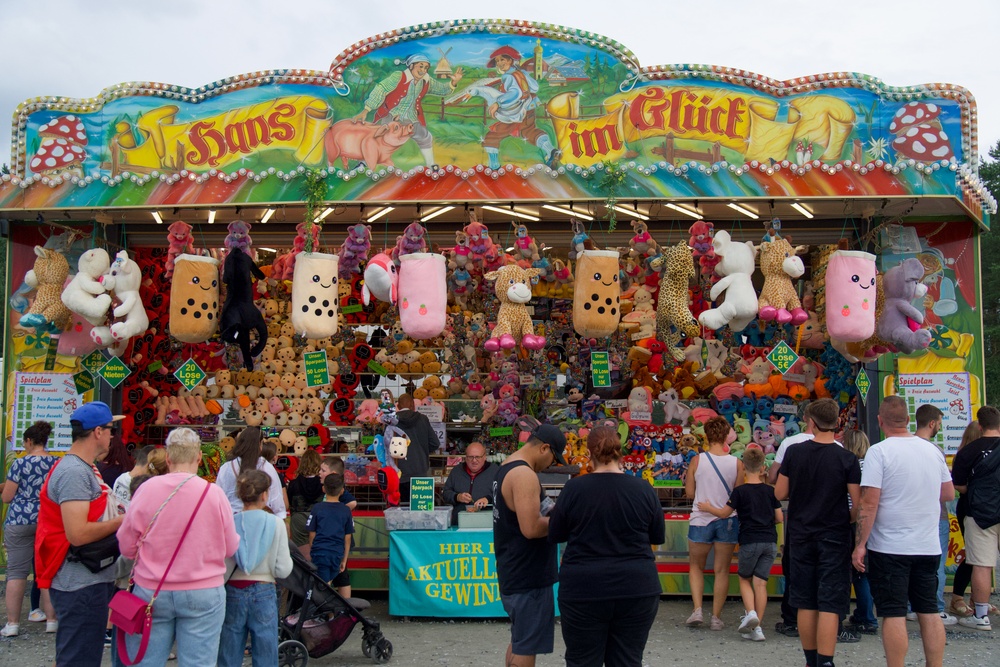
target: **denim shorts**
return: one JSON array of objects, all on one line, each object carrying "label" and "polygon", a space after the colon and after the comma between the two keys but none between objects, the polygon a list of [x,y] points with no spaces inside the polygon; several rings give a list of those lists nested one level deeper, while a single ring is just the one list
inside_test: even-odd
[{"label": "denim shorts", "polygon": [[769,542],[757,542],[740,545],[738,555],[738,576],[745,579],[755,577],[759,579],[768,580],[771,568],[775,560],[776,554],[776,544]]},{"label": "denim shorts", "polygon": [[513,654],[526,656],[552,653],[554,648],[554,598],[552,585],[524,592],[501,595],[502,604],[511,621],[511,645]]},{"label": "denim shorts", "polygon": [[697,526],[689,525],[688,538],[691,542],[708,544],[715,543],[723,543],[734,544],[738,543],[739,521],[736,516],[732,516],[727,519],[718,519],[705,526]]}]

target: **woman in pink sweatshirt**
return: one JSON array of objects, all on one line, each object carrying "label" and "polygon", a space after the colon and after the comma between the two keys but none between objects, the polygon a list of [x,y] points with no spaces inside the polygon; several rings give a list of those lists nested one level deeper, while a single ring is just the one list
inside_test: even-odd
[{"label": "woman in pink sweatshirt", "polygon": [[[222,490],[196,476],[201,457],[200,439],[192,429],[180,428],[172,431],[166,439],[166,452],[170,473],[147,480],[138,491],[117,534],[122,554],[137,561],[133,573],[136,595],[149,601],[162,580],[162,588],[153,605],[153,622],[148,647],[141,665],[165,665],[175,639],[179,664],[214,666],[226,607],[225,582],[226,558],[235,555],[239,542],[229,501]],[[139,636],[128,637],[128,654],[134,657],[139,645]],[[181,543],[181,538],[192,515],[191,527]],[[207,486],[208,490],[200,507],[194,512]],[[171,567],[167,569],[176,549],[178,554]]]}]

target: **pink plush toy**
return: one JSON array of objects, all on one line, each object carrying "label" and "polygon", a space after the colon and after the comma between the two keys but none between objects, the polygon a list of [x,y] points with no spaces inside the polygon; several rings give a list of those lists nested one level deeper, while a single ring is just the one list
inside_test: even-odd
[{"label": "pink plush toy", "polygon": [[397,237],[396,245],[391,252],[392,258],[398,265],[402,256],[415,253],[427,253],[426,229],[417,222],[412,222],[405,229],[403,235]]},{"label": "pink plush toy", "polygon": [[249,224],[241,220],[237,220],[230,223],[227,228],[228,234],[223,242],[228,252],[237,248],[253,258],[253,251],[251,250],[252,240],[249,234],[251,228]]},{"label": "pink plush toy", "polygon": [[439,336],[444,330],[446,323],[447,289],[445,256],[435,253],[413,253],[400,256],[399,279],[398,287],[400,320],[404,333],[414,340],[423,340]]},{"label": "pink plush toy", "polygon": [[168,257],[165,266],[165,278],[171,278],[173,271],[174,261],[179,254],[195,254],[194,243],[194,238],[191,233],[193,228],[188,224],[179,220],[172,223],[168,228],[168,233],[167,238],[169,247],[168,252]]},{"label": "pink plush toy", "polygon": [[830,255],[826,276],[826,324],[829,337],[846,342],[859,342],[868,339],[874,332],[876,324],[876,279],[877,269],[874,255],[859,251],[837,250]]},{"label": "pink plush toy", "polygon": [[321,226],[317,224],[310,225],[304,222],[296,226],[297,235],[293,241],[293,250],[280,259],[280,275],[275,275],[279,266],[279,260],[275,261],[275,266],[271,277],[280,280],[292,280],[294,273],[295,261],[298,255],[305,251],[319,252]]}]

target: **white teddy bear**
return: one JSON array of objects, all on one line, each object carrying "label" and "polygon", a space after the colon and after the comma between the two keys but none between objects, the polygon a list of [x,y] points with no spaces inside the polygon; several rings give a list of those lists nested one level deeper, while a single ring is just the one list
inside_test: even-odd
[{"label": "white teddy bear", "polygon": [[137,264],[129,258],[125,251],[119,251],[108,272],[103,275],[101,281],[106,290],[112,291],[121,303],[114,309],[113,314],[117,321],[109,327],[95,327],[90,334],[95,342],[106,346],[114,344],[116,354],[123,352],[128,340],[145,332],[149,324],[149,320],[140,298],[139,289],[142,278],[141,270]]},{"label": "white teddy bear", "polygon": [[102,276],[110,267],[109,254],[102,248],[94,248],[82,254],[78,262],[78,271],[64,289],[61,295],[62,302],[73,312],[79,315],[94,326],[100,326],[105,324],[111,303],[111,298],[101,280]]},{"label": "white teddy bear", "polygon": [[714,331],[728,324],[732,331],[742,331],[757,315],[757,295],[754,289],[751,278],[755,265],[756,249],[750,241],[744,244],[732,242],[729,232],[723,230],[716,232],[713,242],[715,255],[723,257],[716,267],[716,273],[723,277],[711,288],[710,296],[714,302],[725,292],[725,302],[719,307],[703,311],[699,317],[700,324]]}]

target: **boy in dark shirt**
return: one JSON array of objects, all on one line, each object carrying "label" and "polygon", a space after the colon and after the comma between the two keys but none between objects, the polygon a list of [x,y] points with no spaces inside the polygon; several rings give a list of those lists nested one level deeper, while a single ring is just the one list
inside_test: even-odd
[{"label": "boy in dark shirt", "polygon": [[777,531],[775,525],[783,520],[782,511],[771,486],[766,483],[765,456],[760,447],[752,446],[745,451],[742,459],[745,472],[745,483],[733,490],[726,506],[719,509],[707,503],[700,503],[697,508],[724,519],[736,512],[740,520],[738,541],[739,545],[738,573],[740,580],[740,590],[746,612],[742,618],[738,630],[744,638],[754,641],[765,641],[761,626],[767,602],[767,582],[776,554]]},{"label": "boy in dark shirt", "polygon": [[324,580],[331,583],[343,597],[350,597],[351,593],[350,579],[347,566],[351,543],[351,536],[355,531],[350,509],[340,501],[344,490],[344,479],[342,475],[335,473],[328,474],[323,483],[326,495],[324,501],[315,504],[305,525],[310,535],[308,547],[311,560],[316,565],[318,573]]},{"label": "boy in dark shirt", "polygon": [[782,463],[775,488],[775,496],[780,500],[788,499],[789,522],[786,528],[786,538],[789,542],[788,576],[791,582],[790,605],[797,609],[799,636],[808,667],[834,667],[833,659],[841,618],[849,612],[851,584],[851,523],[856,520],[860,499],[861,470],[857,456],[835,444],[834,433],[838,426],[839,406],[833,399],[821,399],[810,403],[805,412],[807,429],[814,434],[813,440],[798,444],[789,449]]}]

